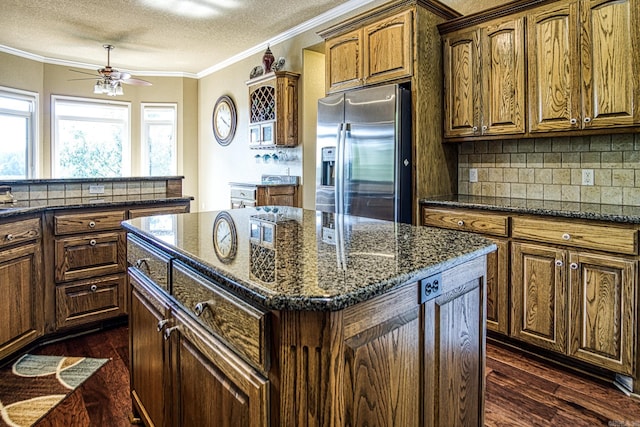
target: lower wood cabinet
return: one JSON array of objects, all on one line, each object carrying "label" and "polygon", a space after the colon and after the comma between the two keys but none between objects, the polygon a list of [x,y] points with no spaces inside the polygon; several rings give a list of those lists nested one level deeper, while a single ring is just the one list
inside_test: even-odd
[{"label": "lower wood cabinet", "polygon": [[231,198],[231,209],[240,208],[262,206],[286,206],[299,207],[298,185],[258,185],[233,183],[230,190]]},{"label": "lower wood cabinet", "polygon": [[486,286],[487,290],[486,308],[487,316],[487,329],[506,335],[509,333],[510,318],[509,307],[509,244],[508,240],[499,238],[490,237],[497,246],[497,250],[487,255],[487,282]]}]

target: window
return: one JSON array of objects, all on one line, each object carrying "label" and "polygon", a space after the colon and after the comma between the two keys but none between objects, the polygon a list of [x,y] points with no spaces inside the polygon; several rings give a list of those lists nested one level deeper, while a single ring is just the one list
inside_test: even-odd
[{"label": "window", "polygon": [[176,135],[177,111],[176,104],[142,104],[141,169],[142,176],[168,176],[177,174],[177,163],[176,152],[177,148]]},{"label": "window", "polygon": [[56,178],[116,177],[129,176],[131,171],[130,152],[130,104],[125,102],[93,100],[56,96],[52,96],[52,124],[53,154],[52,175]]},{"label": "window", "polygon": [[2,137],[0,147],[0,179],[10,180],[35,178],[36,150],[37,108],[38,94],[8,88],[0,87],[0,129],[2,129]]}]

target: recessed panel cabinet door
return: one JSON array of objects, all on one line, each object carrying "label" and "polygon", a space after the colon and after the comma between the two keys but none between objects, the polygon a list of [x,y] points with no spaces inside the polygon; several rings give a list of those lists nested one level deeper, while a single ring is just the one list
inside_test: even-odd
[{"label": "recessed panel cabinet door", "polygon": [[509,265],[509,242],[505,239],[491,238],[499,249],[487,255],[487,298],[486,302],[487,320],[487,329],[507,335],[509,330],[509,281],[508,277]]},{"label": "recessed panel cabinet door", "polygon": [[584,253],[570,253],[570,295],[571,299],[569,333],[571,356],[607,369],[627,375],[633,375],[633,351],[634,343],[633,322],[635,318],[634,307],[636,264],[634,260],[617,257]]},{"label": "recessed panel cabinet door", "polygon": [[596,128],[616,126],[627,126],[640,123],[640,42],[639,20],[640,10],[636,0],[583,0],[580,4],[581,9],[580,13],[582,33],[581,44],[583,115],[582,119],[584,128]]},{"label": "recessed panel cabinet door", "polygon": [[452,33],[444,39],[445,112],[445,127],[444,132],[446,137],[471,136],[478,134],[480,123],[480,95],[481,91],[479,47],[479,30]]},{"label": "recessed panel cabinet door", "polygon": [[512,336],[522,341],[544,348],[562,353],[566,352],[566,282],[564,270],[566,261],[566,251],[551,247],[513,242],[512,247]]},{"label": "recessed panel cabinet door", "polygon": [[411,76],[413,67],[412,12],[407,11],[374,23],[364,28],[363,36],[364,60],[364,79],[367,84],[372,84],[407,76]]},{"label": "recessed panel cabinet door", "polygon": [[361,86],[363,83],[363,59],[362,30],[358,29],[337,37],[326,41],[326,87],[328,92],[336,91]]}]

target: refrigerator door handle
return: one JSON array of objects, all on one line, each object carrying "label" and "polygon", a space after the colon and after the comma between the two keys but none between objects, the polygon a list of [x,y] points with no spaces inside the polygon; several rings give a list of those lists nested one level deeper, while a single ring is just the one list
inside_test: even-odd
[{"label": "refrigerator door handle", "polygon": [[335,201],[335,205],[336,213],[344,213],[344,146],[346,135],[346,123],[340,123],[337,139],[336,156],[336,168],[337,172],[336,176]]}]

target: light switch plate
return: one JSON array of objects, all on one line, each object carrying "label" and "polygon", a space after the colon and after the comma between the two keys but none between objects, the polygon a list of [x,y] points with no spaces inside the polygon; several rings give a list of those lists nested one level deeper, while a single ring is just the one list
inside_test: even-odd
[{"label": "light switch plate", "polygon": [[90,185],[89,188],[89,194],[104,194],[105,189],[104,185]]},{"label": "light switch plate", "polygon": [[469,171],[469,182],[478,182],[478,172],[477,168],[470,168]]}]

